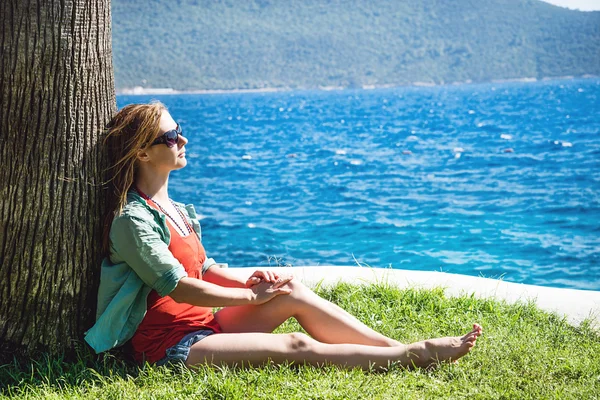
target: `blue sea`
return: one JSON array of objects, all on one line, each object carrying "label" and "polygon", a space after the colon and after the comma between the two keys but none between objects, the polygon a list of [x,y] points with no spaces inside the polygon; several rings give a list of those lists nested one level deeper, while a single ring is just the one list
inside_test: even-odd
[{"label": "blue sea", "polygon": [[209,256],[233,266],[322,265],[366,265],[374,267],[446,272],[505,279],[511,282],[600,291],[600,78],[522,83],[499,83],[428,87],[401,87],[392,89],[219,94],[215,95],[183,94],[156,96],[118,96],[118,105],[159,99],[166,104],[190,141],[187,147],[188,167],[171,174],[170,197],[196,206],[201,218],[204,245]]}]

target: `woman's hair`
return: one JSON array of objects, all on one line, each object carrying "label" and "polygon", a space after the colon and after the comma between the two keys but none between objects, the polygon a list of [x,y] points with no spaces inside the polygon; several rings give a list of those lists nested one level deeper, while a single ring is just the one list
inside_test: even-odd
[{"label": "woman's hair", "polygon": [[127,201],[127,193],[135,182],[137,170],[137,153],[161,133],[159,125],[162,112],[167,109],[161,102],[153,102],[149,104],[130,104],[118,111],[107,125],[106,136],[103,142],[110,166],[107,170],[107,177],[105,181],[106,197],[103,233],[103,252],[106,256],[110,256],[110,230],[113,218],[120,214]]}]

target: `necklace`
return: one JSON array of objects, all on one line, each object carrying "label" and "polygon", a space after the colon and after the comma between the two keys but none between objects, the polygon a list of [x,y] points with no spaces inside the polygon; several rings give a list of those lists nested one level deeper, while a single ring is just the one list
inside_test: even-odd
[{"label": "necklace", "polygon": [[[153,202],[176,226],[181,233],[185,234],[185,230],[181,228],[181,227],[175,219],[155,200],[151,198],[147,195],[137,188],[134,189],[144,198]],[[183,214],[171,199],[169,199],[175,210],[176,210],[187,229],[188,234],[192,234],[192,230],[188,223]]]}]

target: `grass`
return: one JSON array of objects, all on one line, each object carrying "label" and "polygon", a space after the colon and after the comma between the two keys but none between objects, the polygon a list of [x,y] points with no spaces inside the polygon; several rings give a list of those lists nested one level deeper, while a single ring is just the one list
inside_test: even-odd
[{"label": "grass", "polygon": [[[484,325],[484,334],[471,354],[462,359],[459,365],[444,364],[432,371],[408,371],[394,366],[386,373],[367,372],[329,367],[321,368],[288,365],[246,369],[203,367],[193,371],[180,367],[137,367],[126,365],[111,355],[96,357],[83,350],[76,362],[67,362],[59,357],[45,356],[29,365],[0,365],[0,398],[46,398],[159,399],[163,398],[244,399],[396,399],[464,398],[477,399],[587,399],[600,398],[600,337],[586,321],[578,327],[572,327],[563,319],[540,310],[532,302],[510,305],[500,301],[480,299],[469,296],[446,298],[442,290],[401,290],[382,284],[359,286],[340,284],[334,287],[317,289],[320,295],[340,305],[379,331],[407,343],[431,337],[461,334],[470,329],[472,321]],[[289,321],[277,331],[287,332],[301,329],[295,321]]]}]

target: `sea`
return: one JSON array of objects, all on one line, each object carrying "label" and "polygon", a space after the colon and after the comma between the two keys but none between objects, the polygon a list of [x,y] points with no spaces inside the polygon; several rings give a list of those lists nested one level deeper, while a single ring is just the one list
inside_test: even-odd
[{"label": "sea", "polygon": [[177,201],[194,204],[201,218],[202,240],[208,256],[236,267],[359,265],[367,267],[446,272],[502,279],[509,282],[600,291],[600,78],[352,90],[206,94],[118,95],[118,106],[155,100],[163,101],[189,140],[186,149],[188,165],[170,176],[170,196]]}]

